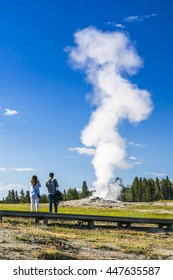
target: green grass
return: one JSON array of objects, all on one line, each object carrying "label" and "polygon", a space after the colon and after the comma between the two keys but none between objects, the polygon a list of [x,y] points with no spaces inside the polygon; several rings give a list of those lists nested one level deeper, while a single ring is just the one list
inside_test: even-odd
[{"label": "green grass", "polygon": [[[164,204],[158,205],[150,205],[142,203],[140,204],[142,205],[126,205],[122,208],[103,208],[75,207],[60,206],[59,209],[59,213],[81,214],[95,215],[114,216],[132,217],[151,218],[168,218],[172,219],[173,215],[169,211],[173,212],[173,206],[164,206],[165,202],[162,203]],[[0,204],[0,210],[11,210],[26,211],[30,211],[30,204]],[[48,212],[48,204],[40,204],[39,207],[39,211],[42,212]],[[159,210],[167,210],[168,212],[168,213],[160,213]],[[149,212],[148,212],[144,210],[149,210]]]},{"label": "green grass", "polygon": [[[10,210],[25,211],[30,211],[30,204],[28,203],[24,204],[0,204],[0,210]],[[48,211],[48,204],[40,204],[40,206],[39,204],[40,208],[39,210],[42,212]]]}]

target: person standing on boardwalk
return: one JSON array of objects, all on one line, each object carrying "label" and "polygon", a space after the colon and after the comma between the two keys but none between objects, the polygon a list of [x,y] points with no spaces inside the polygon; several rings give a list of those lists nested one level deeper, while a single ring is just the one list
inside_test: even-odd
[{"label": "person standing on boardwalk", "polygon": [[35,204],[35,209],[38,213],[39,208],[39,204],[40,190],[41,185],[36,175],[33,175],[31,179],[30,186],[30,193],[31,205],[30,207],[31,211],[34,211],[34,206]]},{"label": "person standing on boardwalk", "polygon": [[49,175],[49,178],[46,182],[46,188],[48,189],[48,193],[49,207],[49,212],[52,212],[52,204],[54,204],[54,212],[57,213],[58,204],[56,196],[56,190],[57,190],[59,186],[57,181],[54,177],[54,173],[51,172]]}]

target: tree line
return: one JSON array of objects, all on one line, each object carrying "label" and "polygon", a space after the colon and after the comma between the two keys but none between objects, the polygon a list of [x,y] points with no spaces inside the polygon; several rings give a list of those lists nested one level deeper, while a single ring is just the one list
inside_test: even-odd
[{"label": "tree line", "polygon": [[[30,194],[29,190],[25,191],[22,189],[18,194],[18,191],[13,189],[11,190],[9,190],[7,195],[1,202],[1,203],[10,204],[26,203],[30,203]],[[83,183],[80,191],[79,191],[75,188],[70,188],[67,190],[63,190],[65,191],[61,192],[62,200],[66,201],[69,200],[79,199],[83,198],[88,197],[93,193],[91,192],[90,192],[88,187],[86,181],[83,181]],[[48,197],[46,194],[42,194],[39,199],[40,203],[48,203]]]},{"label": "tree line", "polygon": [[135,178],[132,184],[129,188],[123,188],[122,197],[124,201],[141,202],[149,202],[161,200],[173,200],[173,184],[168,177],[160,179],[157,176],[155,180],[151,178],[150,179],[135,177]]},{"label": "tree line", "polygon": [[[148,179],[139,177],[135,177],[134,181],[132,182],[131,186],[125,187],[121,179],[117,177],[114,183],[118,183],[122,186],[122,191],[118,199],[123,201],[132,202],[149,202],[161,200],[173,200],[173,184],[168,177],[160,179],[157,177],[155,180],[151,178]],[[91,190],[90,192],[86,182],[84,180],[80,191],[75,188],[70,188],[61,192],[62,199],[63,201],[80,199],[88,197],[94,193]],[[12,204],[23,203],[30,203],[30,192],[27,190],[26,192],[22,189],[19,193],[13,189],[8,191],[8,195],[0,203]],[[48,197],[46,194],[42,194],[39,200],[41,204],[42,203],[48,203]]]}]

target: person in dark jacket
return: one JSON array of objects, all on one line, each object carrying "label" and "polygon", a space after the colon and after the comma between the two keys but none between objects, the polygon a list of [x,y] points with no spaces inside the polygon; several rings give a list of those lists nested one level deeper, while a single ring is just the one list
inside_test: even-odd
[{"label": "person in dark jacket", "polygon": [[58,203],[56,197],[56,190],[57,190],[59,186],[57,181],[54,177],[54,173],[51,172],[49,175],[49,179],[46,182],[46,188],[48,189],[48,193],[49,207],[49,212],[52,212],[52,204],[54,204],[54,212],[57,213]]}]

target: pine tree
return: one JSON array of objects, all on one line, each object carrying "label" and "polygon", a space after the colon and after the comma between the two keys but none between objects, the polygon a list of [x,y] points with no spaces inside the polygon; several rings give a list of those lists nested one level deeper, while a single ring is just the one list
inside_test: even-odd
[{"label": "pine tree", "polygon": [[23,188],[20,192],[20,203],[25,203],[25,194]]},{"label": "pine tree", "polygon": [[148,201],[147,199],[149,190],[148,187],[148,183],[146,178],[143,178],[142,183],[142,200],[140,201],[145,201],[143,202]]},{"label": "pine tree", "polygon": [[149,179],[148,181],[149,189],[149,201],[154,201],[155,195],[155,184],[153,179]]},{"label": "pine tree", "polygon": [[156,177],[155,182],[155,199],[153,200],[158,200],[162,199],[161,190],[160,182],[158,177]]},{"label": "pine tree", "polygon": [[142,179],[140,176],[138,183],[138,200],[136,201],[141,202],[142,200],[143,193],[142,184]]},{"label": "pine tree", "polygon": [[162,179],[161,182],[161,191],[163,199],[166,200],[170,199],[171,193],[171,183],[168,177],[165,178],[167,179]]},{"label": "pine tree", "polygon": [[17,190],[15,192],[15,199],[16,203],[19,203],[19,198]]},{"label": "pine tree", "polygon": [[67,199],[67,193],[65,189],[64,188],[63,195],[63,200],[66,201]]},{"label": "pine tree", "polygon": [[48,203],[48,198],[46,194],[42,194],[40,200],[41,203]]},{"label": "pine tree", "polygon": [[83,181],[81,195],[80,193],[80,198],[84,198],[89,196],[90,192],[89,194],[89,191],[86,181]]},{"label": "pine tree", "polygon": [[27,189],[25,196],[25,203],[30,203],[30,193]]},{"label": "pine tree", "polygon": [[171,198],[171,188],[172,186],[170,181],[167,175],[166,179],[167,187],[168,194],[167,195],[167,199],[170,200]]},{"label": "pine tree", "polygon": [[9,189],[8,194],[5,200],[7,204],[8,203],[11,203],[11,197],[12,199],[11,190],[10,191]]},{"label": "pine tree", "polygon": [[74,189],[70,188],[70,189],[68,189],[66,196],[67,200],[74,200],[79,199],[79,195],[75,187]]},{"label": "pine tree", "polygon": [[132,198],[134,202],[137,201],[138,201],[138,194],[139,182],[138,177],[135,177],[134,181],[133,181],[132,185],[131,189],[132,187]]},{"label": "pine tree", "polygon": [[12,188],[11,195],[11,203],[16,203],[15,194],[14,188],[13,190]]}]

